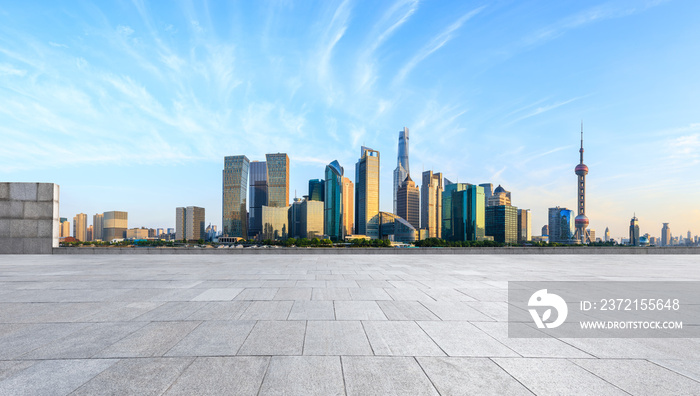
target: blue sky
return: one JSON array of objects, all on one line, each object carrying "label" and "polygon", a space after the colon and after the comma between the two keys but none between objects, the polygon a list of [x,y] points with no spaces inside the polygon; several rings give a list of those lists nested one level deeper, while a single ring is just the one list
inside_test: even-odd
[{"label": "blue sky", "polygon": [[532,210],[534,236],[546,222],[547,208],[558,205],[574,209],[580,121],[584,120],[588,190],[588,217],[599,236],[608,225],[614,237],[626,236],[630,218],[636,211],[642,231],[659,236],[662,222],[670,222],[673,234],[700,233],[700,76],[700,1],[684,1],[349,1],[131,2],[5,2],[0,5],[0,180],[57,182],[61,187],[61,217],[115,210],[128,210],[130,227],[173,227],[175,206],[205,206],[208,223],[221,224],[221,172],[225,155],[245,154],[252,160],[264,160],[264,153],[287,152],[291,159],[291,190],[305,195],[309,178],[322,178],[325,164],[337,159],[352,179],[362,143],[381,152],[381,209],[391,211],[392,172],[396,165],[398,131],[406,125],[410,130],[410,165],[415,180],[423,169],[434,169],[453,181],[501,184],[512,192],[514,205]]}]

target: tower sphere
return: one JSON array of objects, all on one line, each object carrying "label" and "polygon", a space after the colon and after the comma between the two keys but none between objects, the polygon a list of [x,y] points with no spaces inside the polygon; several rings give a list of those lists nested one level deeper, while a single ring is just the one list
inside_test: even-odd
[{"label": "tower sphere", "polygon": [[579,225],[581,225],[585,228],[589,223],[589,220],[587,216],[583,215],[577,215],[575,219],[575,224],[578,228]]},{"label": "tower sphere", "polygon": [[575,173],[580,176],[582,176],[588,174],[588,167],[584,164],[578,164],[575,168]]}]

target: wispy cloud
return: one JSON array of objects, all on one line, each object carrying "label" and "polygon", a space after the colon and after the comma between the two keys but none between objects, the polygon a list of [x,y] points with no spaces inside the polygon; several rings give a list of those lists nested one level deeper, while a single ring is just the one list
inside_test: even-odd
[{"label": "wispy cloud", "polygon": [[[511,125],[518,122],[531,117],[537,116],[542,114],[573,102],[586,96],[581,96],[566,100],[553,103],[543,106],[539,106],[532,110],[522,115],[507,123],[506,126]],[[529,107],[522,110],[529,109]]]},{"label": "wispy cloud", "polygon": [[395,83],[403,82],[410,72],[421,62],[433,53],[441,48],[453,38],[456,31],[461,28],[463,24],[483,10],[486,6],[482,6],[465,14],[432,39],[431,41],[420,50],[401,68],[396,77]]}]

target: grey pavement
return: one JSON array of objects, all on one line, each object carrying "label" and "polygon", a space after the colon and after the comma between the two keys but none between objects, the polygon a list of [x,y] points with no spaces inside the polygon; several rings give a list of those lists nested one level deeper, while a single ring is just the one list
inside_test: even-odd
[{"label": "grey pavement", "polygon": [[700,280],[700,256],[666,255],[414,255],[86,255],[0,256],[0,395],[91,395],[114,394],[153,395],[473,395],[557,395],[566,394],[617,395],[700,395],[700,339],[592,339],[508,338],[507,281],[542,280]]}]

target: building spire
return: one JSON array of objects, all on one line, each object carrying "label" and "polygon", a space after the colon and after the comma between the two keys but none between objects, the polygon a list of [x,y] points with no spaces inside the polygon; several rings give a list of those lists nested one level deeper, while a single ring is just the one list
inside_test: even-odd
[{"label": "building spire", "polygon": [[583,146],[583,121],[581,121],[581,146],[579,152],[580,150],[580,164],[583,164],[583,155],[584,151]]}]

